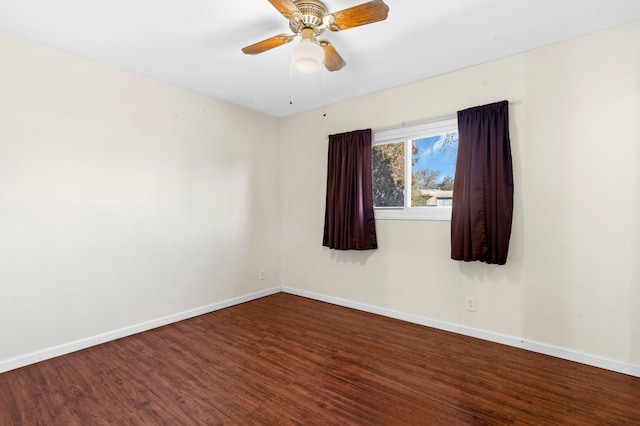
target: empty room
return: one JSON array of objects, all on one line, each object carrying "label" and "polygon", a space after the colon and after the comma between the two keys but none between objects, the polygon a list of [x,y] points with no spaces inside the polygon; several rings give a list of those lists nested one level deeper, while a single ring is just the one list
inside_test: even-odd
[{"label": "empty room", "polygon": [[80,1],[0,0],[0,425],[191,424],[505,425],[640,425],[640,2],[636,0],[410,0]]}]

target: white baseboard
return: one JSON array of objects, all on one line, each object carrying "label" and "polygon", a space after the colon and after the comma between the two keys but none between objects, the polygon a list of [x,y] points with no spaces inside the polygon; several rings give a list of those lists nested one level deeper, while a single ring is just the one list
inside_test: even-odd
[{"label": "white baseboard", "polygon": [[574,351],[564,348],[491,332],[431,319],[365,304],[288,287],[283,287],[281,291],[288,293],[349,308],[376,314],[460,334],[527,350],[613,371],[633,376],[640,377],[640,366],[621,362]]},{"label": "white baseboard", "polygon": [[640,366],[621,362],[574,351],[564,348],[518,338],[431,319],[383,308],[288,287],[277,287],[223,301],[109,332],[20,356],[0,361],[0,373],[15,369],[121,338],[194,317],[277,293],[283,292],[333,304],[393,318],[409,322],[523,349],[621,373],[633,376],[640,377]]},{"label": "white baseboard", "polygon": [[80,350],[145,331],[215,311],[277,293],[282,292],[280,287],[265,290],[208,305],[153,320],[127,327],[53,347],[0,361],[0,373],[8,371]]}]

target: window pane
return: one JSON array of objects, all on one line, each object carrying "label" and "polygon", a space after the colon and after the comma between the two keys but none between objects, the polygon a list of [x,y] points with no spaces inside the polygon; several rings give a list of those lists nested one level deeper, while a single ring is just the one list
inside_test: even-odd
[{"label": "window pane", "polygon": [[404,175],[405,171],[404,162],[404,141],[377,145],[372,146],[372,157],[373,199],[375,207],[403,207],[404,203]]},{"label": "window pane", "polygon": [[429,206],[450,206],[453,195],[453,186],[458,147],[458,133],[448,133],[440,135],[412,140],[411,179],[411,203],[412,207]]}]

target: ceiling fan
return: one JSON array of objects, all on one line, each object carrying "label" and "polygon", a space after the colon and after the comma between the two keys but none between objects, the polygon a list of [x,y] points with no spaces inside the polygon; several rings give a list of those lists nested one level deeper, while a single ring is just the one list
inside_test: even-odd
[{"label": "ceiling fan", "polygon": [[328,71],[338,71],[347,64],[328,39],[317,39],[327,29],[331,31],[340,31],[380,21],[387,19],[389,7],[381,0],[374,0],[330,14],[322,2],[314,0],[268,0],[289,22],[289,27],[294,34],[280,34],[243,48],[242,52],[246,54],[255,55],[291,42],[297,37],[301,37],[301,42],[294,48],[293,57],[293,65],[301,71],[310,72],[315,70],[323,63]]}]

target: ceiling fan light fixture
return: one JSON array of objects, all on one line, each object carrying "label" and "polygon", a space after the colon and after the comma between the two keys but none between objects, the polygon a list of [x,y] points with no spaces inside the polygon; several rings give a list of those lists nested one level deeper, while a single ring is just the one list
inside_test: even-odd
[{"label": "ceiling fan light fixture", "polygon": [[294,67],[301,72],[309,73],[315,71],[321,67],[324,61],[324,51],[322,47],[310,39],[303,39],[294,47],[292,55],[292,62]]}]

